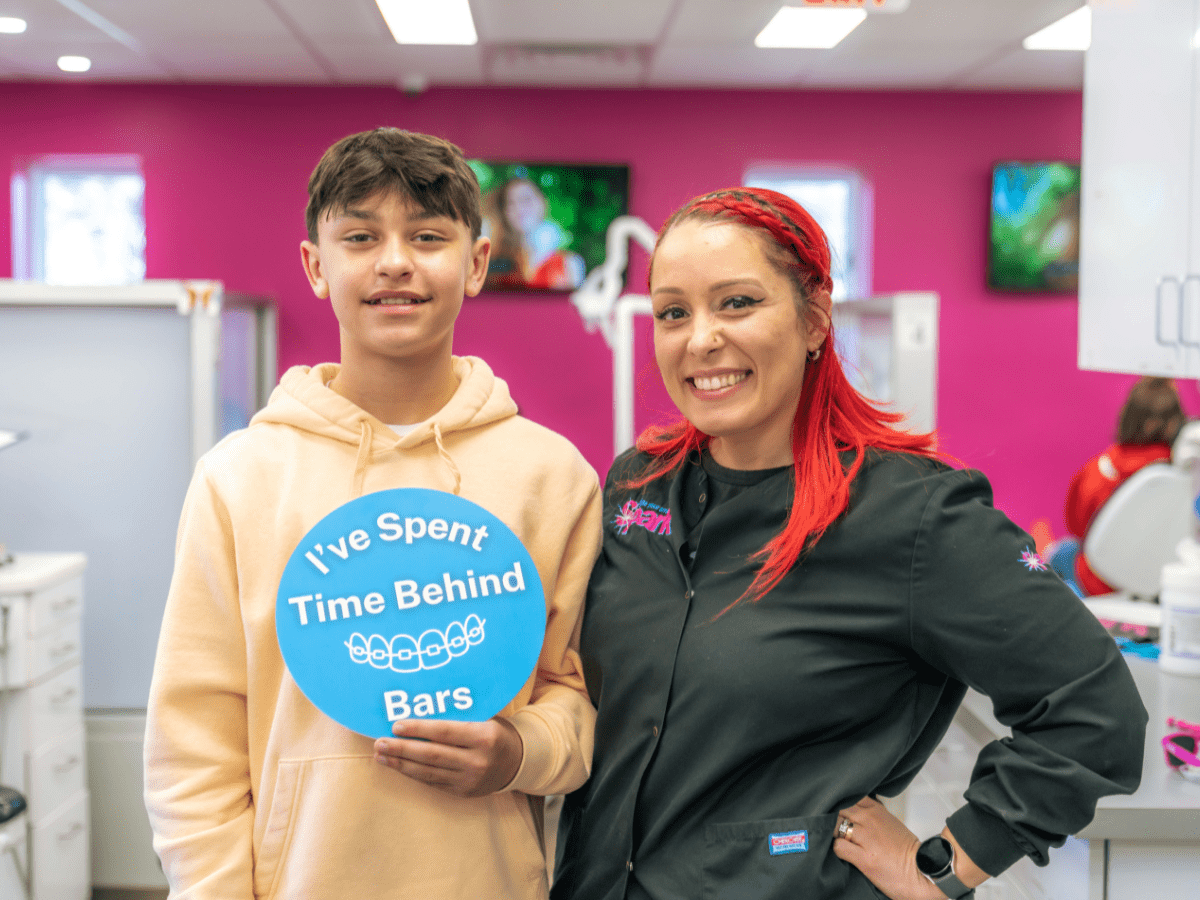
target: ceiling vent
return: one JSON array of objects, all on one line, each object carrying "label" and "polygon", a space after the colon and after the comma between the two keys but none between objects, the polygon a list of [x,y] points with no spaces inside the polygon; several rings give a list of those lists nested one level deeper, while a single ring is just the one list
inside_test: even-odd
[{"label": "ceiling vent", "polygon": [[648,69],[650,50],[645,46],[515,44],[493,46],[488,54],[487,71],[493,83],[509,85],[594,85],[635,86],[642,83]]}]

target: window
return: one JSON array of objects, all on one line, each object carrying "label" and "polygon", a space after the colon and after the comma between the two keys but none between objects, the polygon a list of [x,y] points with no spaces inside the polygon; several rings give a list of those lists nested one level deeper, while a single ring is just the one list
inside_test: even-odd
[{"label": "window", "polygon": [[144,182],[137,157],[79,156],[58,156],[35,159],[12,178],[14,276],[63,285],[98,284],[127,284],[145,278],[145,224],[143,208]]},{"label": "window", "polygon": [[804,207],[824,230],[830,243],[834,284],[833,300],[868,297],[871,292],[870,266],[871,211],[869,193],[863,180],[851,170],[834,167],[796,166],[757,166],[748,170],[744,179],[747,186],[768,188],[790,196]]}]

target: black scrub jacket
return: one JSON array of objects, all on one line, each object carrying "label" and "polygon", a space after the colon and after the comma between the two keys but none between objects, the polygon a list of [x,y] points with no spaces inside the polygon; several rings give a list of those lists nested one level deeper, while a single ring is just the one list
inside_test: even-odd
[{"label": "black scrub jacket", "polygon": [[590,584],[580,646],[589,690],[599,712],[592,778],[565,799],[554,900],[761,898],[875,900],[882,895],[830,850],[838,811],[871,794],[895,795],[906,787],[943,737],[968,685],[989,696],[1012,736],[984,747],[962,805],[947,822],[965,851],[986,872],[997,874],[1025,854],[1044,865],[1048,850],[1090,822],[1098,797],[1135,790],[1140,778],[1146,711],[1114,642],[1079,600],[1036,556],[1033,540],[991,505],[991,488],[983,475],[910,455],[870,451],[852,486],[850,508],[768,596],[717,615],[744,592],[756,570],[749,558],[783,527],[791,494],[791,470],[782,470],[707,510],[688,547],[681,495],[703,505],[712,476],[695,461],[637,490],[621,486],[648,462],[632,450],[615,462],[604,491],[604,547]]}]

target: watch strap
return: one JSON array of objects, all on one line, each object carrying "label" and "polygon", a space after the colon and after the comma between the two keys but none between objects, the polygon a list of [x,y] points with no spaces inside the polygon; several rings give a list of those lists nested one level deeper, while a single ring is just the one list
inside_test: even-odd
[{"label": "watch strap", "polygon": [[974,900],[974,890],[967,887],[952,871],[940,877],[930,879],[946,896],[952,900]]}]

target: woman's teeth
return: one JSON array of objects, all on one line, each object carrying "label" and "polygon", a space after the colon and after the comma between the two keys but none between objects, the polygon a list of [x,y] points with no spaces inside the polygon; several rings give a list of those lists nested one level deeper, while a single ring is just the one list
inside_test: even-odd
[{"label": "woman's teeth", "polygon": [[742,372],[740,373],[732,373],[715,377],[694,377],[692,380],[696,388],[707,391],[716,390],[732,386],[739,383],[747,378],[749,374],[748,372]]}]

